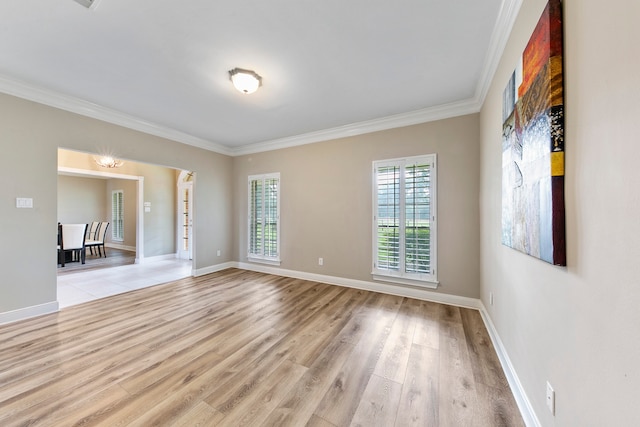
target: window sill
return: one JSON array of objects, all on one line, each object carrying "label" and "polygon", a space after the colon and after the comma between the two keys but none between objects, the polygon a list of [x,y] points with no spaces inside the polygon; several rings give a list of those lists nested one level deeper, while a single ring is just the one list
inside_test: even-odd
[{"label": "window sill", "polygon": [[258,263],[276,266],[280,266],[282,260],[278,259],[269,259],[250,256],[248,256],[247,259],[250,262]]},{"label": "window sill", "polygon": [[374,280],[406,285],[423,288],[433,289],[437,289],[440,281],[434,280],[422,280],[410,279],[396,276],[379,274],[380,273],[371,273]]}]

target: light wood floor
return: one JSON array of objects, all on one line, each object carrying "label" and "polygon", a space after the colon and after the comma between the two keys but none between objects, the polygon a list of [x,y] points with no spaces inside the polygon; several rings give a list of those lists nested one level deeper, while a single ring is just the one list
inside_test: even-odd
[{"label": "light wood floor", "polygon": [[241,426],[519,426],[523,423],[478,311],[439,304],[234,269],[148,288],[64,309],[58,313],[0,327],[0,425],[85,426],[100,425]]}]

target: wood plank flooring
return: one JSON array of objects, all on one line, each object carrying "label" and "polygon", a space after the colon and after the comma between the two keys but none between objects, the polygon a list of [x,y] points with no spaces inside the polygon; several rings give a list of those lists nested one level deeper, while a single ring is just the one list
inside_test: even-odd
[{"label": "wood plank flooring", "polygon": [[524,425],[478,311],[434,303],[241,270],[231,269],[197,278],[189,278],[64,309],[57,313],[0,327],[0,426],[166,425],[171,426],[516,426]]}]

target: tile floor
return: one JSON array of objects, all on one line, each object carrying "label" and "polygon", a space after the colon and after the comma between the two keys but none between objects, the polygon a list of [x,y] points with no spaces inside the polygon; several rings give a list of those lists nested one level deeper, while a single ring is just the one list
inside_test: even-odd
[{"label": "tile floor", "polygon": [[174,259],[148,262],[146,263],[121,266],[98,270],[74,273],[58,276],[57,280],[58,300],[60,308],[68,307],[101,298],[163,283],[180,279],[191,275],[192,267],[192,261]]}]

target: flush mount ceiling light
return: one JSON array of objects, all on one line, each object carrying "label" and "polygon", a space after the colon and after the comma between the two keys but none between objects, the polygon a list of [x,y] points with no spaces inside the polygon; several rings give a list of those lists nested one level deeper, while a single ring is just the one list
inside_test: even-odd
[{"label": "flush mount ceiling light", "polygon": [[229,71],[230,79],[237,90],[243,93],[248,94],[255,92],[261,85],[262,79],[257,73],[251,70],[242,69],[238,68],[233,68],[235,69]]},{"label": "flush mount ceiling light", "polygon": [[97,165],[101,167],[108,168],[116,168],[121,167],[124,163],[123,161],[115,158],[111,156],[106,155],[104,156],[94,157],[94,160]]},{"label": "flush mount ceiling light", "polygon": [[100,0],[74,0],[78,3],[90,9],[94,9],[97,7]]}]

